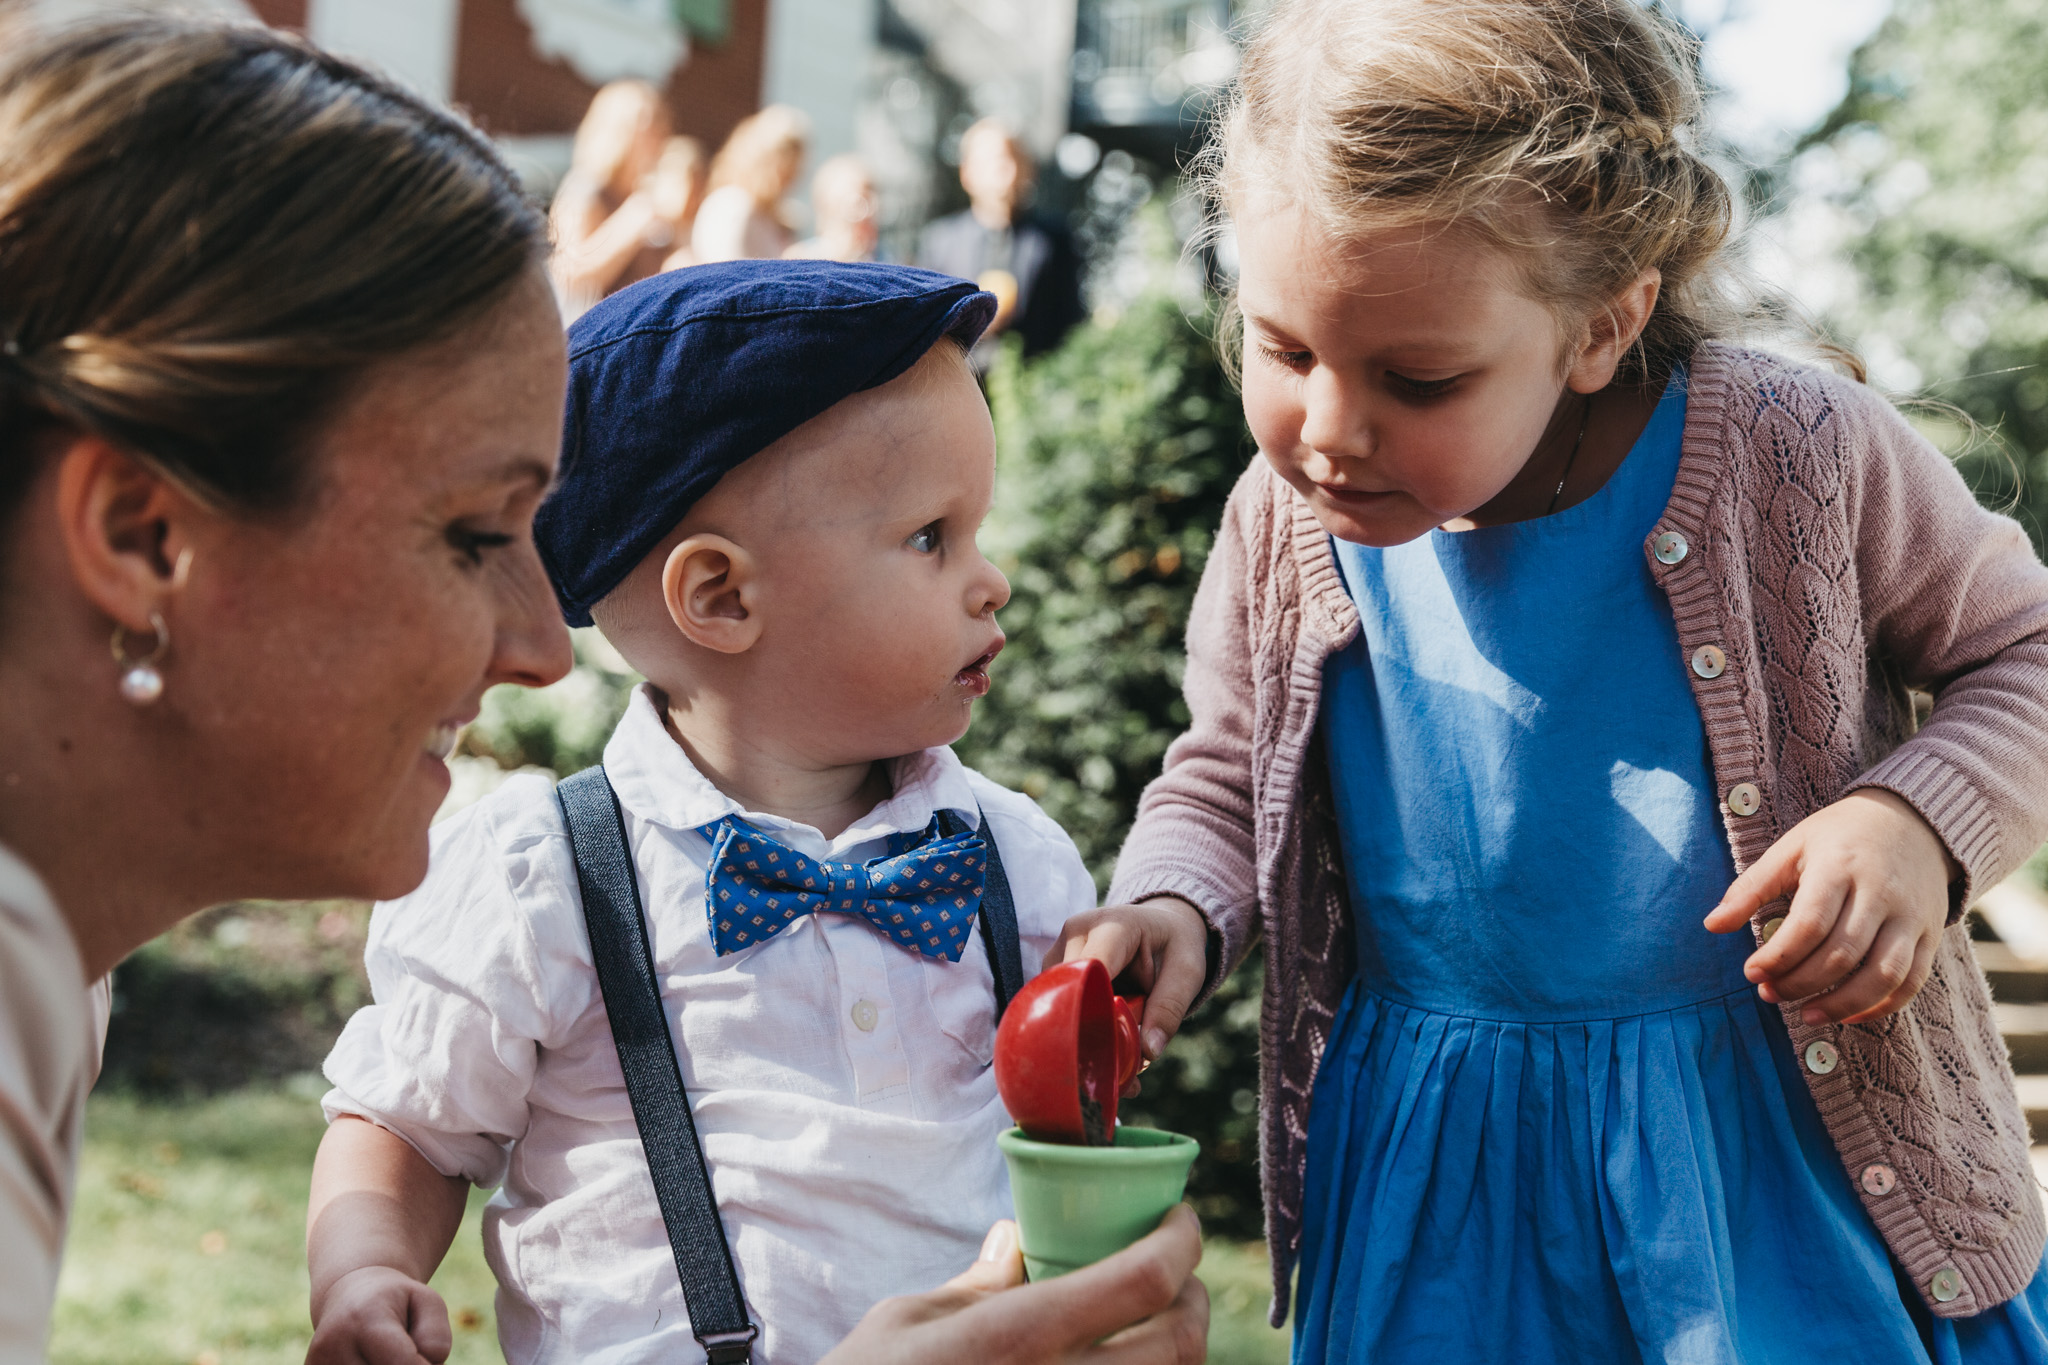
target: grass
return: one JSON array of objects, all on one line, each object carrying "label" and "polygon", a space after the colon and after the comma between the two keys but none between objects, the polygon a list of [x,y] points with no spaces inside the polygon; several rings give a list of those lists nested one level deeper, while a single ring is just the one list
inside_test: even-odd
[{"label": "grass", "polygon": [[[309,1336],[303,1219],[311,1159],[322,1130],[316,1077],[311,1084],[247,1089],[191,1102],[150,1102],[119,1095],[95,1095],[89,1104],[84,1156],[51,1347],[52,1365],[300,1365]],[[1217,1240],[1208,1245],[1201,1273],[1213,1299],[1210,1359],[1222,1365],[1265,1365],[1286,1360],[1287,1335],[1265,1327],[1266,1265],[1262,1248]],[[473,1195],[462,1233],[434,1281],[456,1319],[455,1365],[499,1361],[491,1304],[495,1285],[482,1257],[478,1220],[485,1195]]]}]

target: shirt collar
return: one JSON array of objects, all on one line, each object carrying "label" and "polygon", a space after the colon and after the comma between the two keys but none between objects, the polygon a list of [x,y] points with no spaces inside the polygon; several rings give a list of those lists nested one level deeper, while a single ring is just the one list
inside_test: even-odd
[{"label": "shirt collar", "polygon": [[[703,776],[668,732],[651,684],[636,685],[625,713],[605,747],[602,763],[623,807],[644,821],[676,830],[694,830],[736,814],[766,832],[811,828],[772,814],[747,811]],[[893,760],[894,793],[829,843],[836,851],[892,834],[922,832],[940,810],[955,810],[971,828],[979,824],[978,805],[964,765],[950,748],[939,746]]]}]

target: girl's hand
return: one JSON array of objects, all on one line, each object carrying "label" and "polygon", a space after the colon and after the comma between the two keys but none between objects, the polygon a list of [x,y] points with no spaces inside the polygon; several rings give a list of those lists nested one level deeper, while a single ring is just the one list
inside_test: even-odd
[{"label": "girl's hand", "polygon": [[1141,1043],[1147,1064],[1158,1059],[1208,977],[1208,923],[1196,908],[1181,899],[1161,896],[1134,904],[1106,907],[1075,916],[1067,921],[1060,939],[1045,956],[1043,967],[1088,957],[1101,961],[1112,977],[1127,976],[1148,997],[1141,1029]]},{"label": "girl's hand", "polygon": [[1950,908],[1949,884],[1962,874],[1937,834],[1905,800],[1887,790],[1863,788],[1809,816],[1771,846],[1757,862],[1734,881],[1704,925],[1715,933],[1742,929],[1763,906],[1790,893],[1791,905],[1775,934],[1746,962],[1745,973],[1768,1003],[1808,999],[1800,1017],[1810,1026],[1831,1021],[1858,1023],[1888,1015],[1908,1005],[1924,984]]}]

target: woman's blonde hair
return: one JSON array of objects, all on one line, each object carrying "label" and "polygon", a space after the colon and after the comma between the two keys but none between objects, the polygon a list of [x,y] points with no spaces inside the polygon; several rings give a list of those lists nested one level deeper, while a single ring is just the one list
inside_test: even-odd
[{"label": "woman's blonde hair", "polygon": [[595,191],[621,194],[630,193],[636,186],[614,184],[650,127],[668,128],[670,115],[657,90],[645,80],[622,79],[608,83],[595,94],[577,128],[572,147],[570,172]]},{"label": "woman's blonde hair", "polygon": [[1623,365],[1626,378],[1661,374],[1702,342],[1740,327],[1745,288],[1726,252],[1733,214],[1731,187],[1700,153],[1696,40],[1635,0],[1284,0],[1250,43],[1201,174],[1224,207],[1270,190],[1303,207],[1319,230],[1341,243],[1391,228],[1438,224],[1504,251],[1520,266],[1527,289],[1571,327],[1598,313],[1644,270],[1661,271],[1662,291],[1642,336]]},{"label": "woman's blonde hair", "polygon": [[0,62],[0,518],[12,511],[61,430],[97,432],[208,502],[254,512],[283,506],[305,489],[310,434],[370,367],[459,332],[540,271],[547,247],[545,224],[491,144],[466,122],[360,67],[261,26],[194,19],[124,17],[17,39]]},{"label": "woman's blonde hair", "polygon": [[747,191],[761,207],[773,212],[782,200],[807,151],[810,126],[806,114],[788,105],[770,105],[743,119],[733,130],[712,161],[707,190],[712,191],[734,184]]}]

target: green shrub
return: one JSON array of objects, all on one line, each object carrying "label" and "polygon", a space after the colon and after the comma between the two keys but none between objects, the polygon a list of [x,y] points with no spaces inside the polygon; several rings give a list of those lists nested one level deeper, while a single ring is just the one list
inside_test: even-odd
[{"label": "green shrub", "polygon": [[[997,499],[982,543],[1013,583],[1013,599],[1000,615],[1011,641],[991,674],[991,692],[959,750],[970,765],[1036,799],[1074,837],[1099,884],[1105,886],[1144,785],[1159,773],[1164,750],[1189,722],[1180,691],[1187,615],[1230,488],[1251,454],[1239,402],[1222,372],[1205,317],[1190,317],[1166,290],[1154,288],[1117,314],[1080,327],[1059,351],[1027,363],[1008,351],[988,376],[999,451]],[[1260,970],[1254,961],[1192,1019],[1124,1110],[1128,1120],[1189,1134],[1203,1144],[1189,1192],[1212,1233],[1249,1239],[1260,1234],[1256,1107]]]}]

